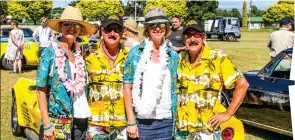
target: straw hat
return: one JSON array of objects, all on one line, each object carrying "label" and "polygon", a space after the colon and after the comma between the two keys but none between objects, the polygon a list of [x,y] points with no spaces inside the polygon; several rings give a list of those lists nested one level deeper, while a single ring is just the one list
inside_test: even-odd
[{"label": "straw hat", "polygon": [[78,23],[82,25],[82,30],[80,34],[78,35],[89,35],[94,33],[96,29],[95,29],[94,25],[91,24],[83,21],[83,18],[80,9],[72,7],[73,6],[70,6],[66,7],[61,15],[60,19],[54,19],[48,20],[48,26],[52,29],[58,32],[62,32],[60,30],[59,24],[60,26],[60,22],[64,22],[65,21]]},{"label": "straw hat", "polygon": [[124,27],[125,27],[132,31],[136,33],[138,33],[138,30],[136,21],[133,19],[130,18],[128,19],[124,22]]}]

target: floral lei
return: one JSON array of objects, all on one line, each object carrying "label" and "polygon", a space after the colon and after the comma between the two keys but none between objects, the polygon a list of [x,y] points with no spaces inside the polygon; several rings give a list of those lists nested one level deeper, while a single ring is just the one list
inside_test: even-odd
[{"label": "floral lei", "polygon": [[[166,74],[165,71],[168,67],[167,43],[165,40],[161,46],[160,45],[159,55],[159,59],[162,70],[159,77],[156,77],[159,79],[155,79],[156,85],[159,85],[152,89],[142,89],[143,75],[143,74],[146,70],[146,67],[149,61],[151,60],[153,47],[153,42],[146,38],[145,41],[146,42],[146,46],[144,49],[143,54],[142,54],[139,62],[138,62],[134,77],[134,81],[132,93],[133,101],[133,105],[138,115],[147,117],[151,115],[155,108],[157,99],[161,98],[162,87],[165,74]],[[150,93],[152,94],[146,94],[144,93],[148,93],[143,90],[153,91],[151,92],[147,92]]]},{"label": "floral lei", "polygon": [[75,66],[77,70],[77,74],[75,79],[68,79],[67,77],[67,73],[65,73],[65,64],[66,58],[62,49],[61,45],[56,44],[58,43],[53,43],[52,45],[55,52],[55,60],[54,58],[55,64],[56,69],[57,67],[58,76],[62,81],[67,91],[72,95],[75,93],[79,93],[82,89],[83,91],[86,84],[84,67],[84,65],[85,67],[83,58],[81,55],[81,51],[78,43],[76,42],[74,42],[75,49],[76,51],[74,55],[75,57]]}]

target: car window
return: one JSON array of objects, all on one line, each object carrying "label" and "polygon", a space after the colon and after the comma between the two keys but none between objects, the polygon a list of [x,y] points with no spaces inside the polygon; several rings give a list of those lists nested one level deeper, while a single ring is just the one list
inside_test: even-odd
[{"label": "car window", "polygon": [[[20,28],[23,32],[24,33],[24,37],[32,37],[33,31],[31,29],[27,28]],[[11,29],[1,29],[1,35],[0,36],[3,38],[9,37],[9,31],[10,33]]]},{"label": "car window", "polygon": [[25,28],[23,29],[22,30],[24,34],[24,37],[32,37],[33,31],[29,29]]},{"label": "car window", "polygon": [[0,35],[2,38],[7,37],[9,37],[9,33],[10,29],[1,29],[1,35]]},{"label": "car window", "polygon": [[288,79],[289,79],[290,75],[291,66],[292,58],[292,53],[286,53],[282,58],[281,60],[275,68],[271,75],[271,77],[283,78]]},{"label": "car window", "polygon": [[276,67],[280,61],[284,54],[281,54],[281,55],[275,58],[262,69],[259,74],[261,76],[268,76],[266,77],[270,76],[270,75],[272,72]]}]

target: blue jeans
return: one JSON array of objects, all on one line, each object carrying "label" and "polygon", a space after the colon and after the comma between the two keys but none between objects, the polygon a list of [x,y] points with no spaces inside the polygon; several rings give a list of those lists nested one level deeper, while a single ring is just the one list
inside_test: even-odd
[{"label": "blue jeans", "polygon": [[173,123],[172,119],[157,120],[155,119],[137,119],[139,132],[139,139],[142,140],[172,140],[172,137]]}]

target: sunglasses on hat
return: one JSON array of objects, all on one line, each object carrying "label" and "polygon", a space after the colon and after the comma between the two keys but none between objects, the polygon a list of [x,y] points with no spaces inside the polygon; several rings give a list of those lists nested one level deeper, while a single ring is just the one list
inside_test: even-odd
[{"label": "sunglasses on hat", "polygon": [[200,38],[204,35],[201,33],[197,32],[191,33],[193,32],[185,32],[184,35],[185,38],[191,38],[193,36],[196,38]]},{"label": "sunglasses on hat", "polygon": [[103,29],[104,31],[109,33],[110,32],[114,31],[116,33],[120,33],[124,30],[119,26],[105,26],[107,27],[103,27]]},{"label": "sunglasses on hat", "polygon": [[162,29],[165,29],[167,25],[167,23],[150,23],[149,26],[151,29],[154,29],[158,27]]},{"label": "sunglasses on hat", "polygon": [[76,28],[81,28],[83,26],[81,24],[72,22],[63,22],[63,25],[67,27],[68,26],[72,25]]}]

